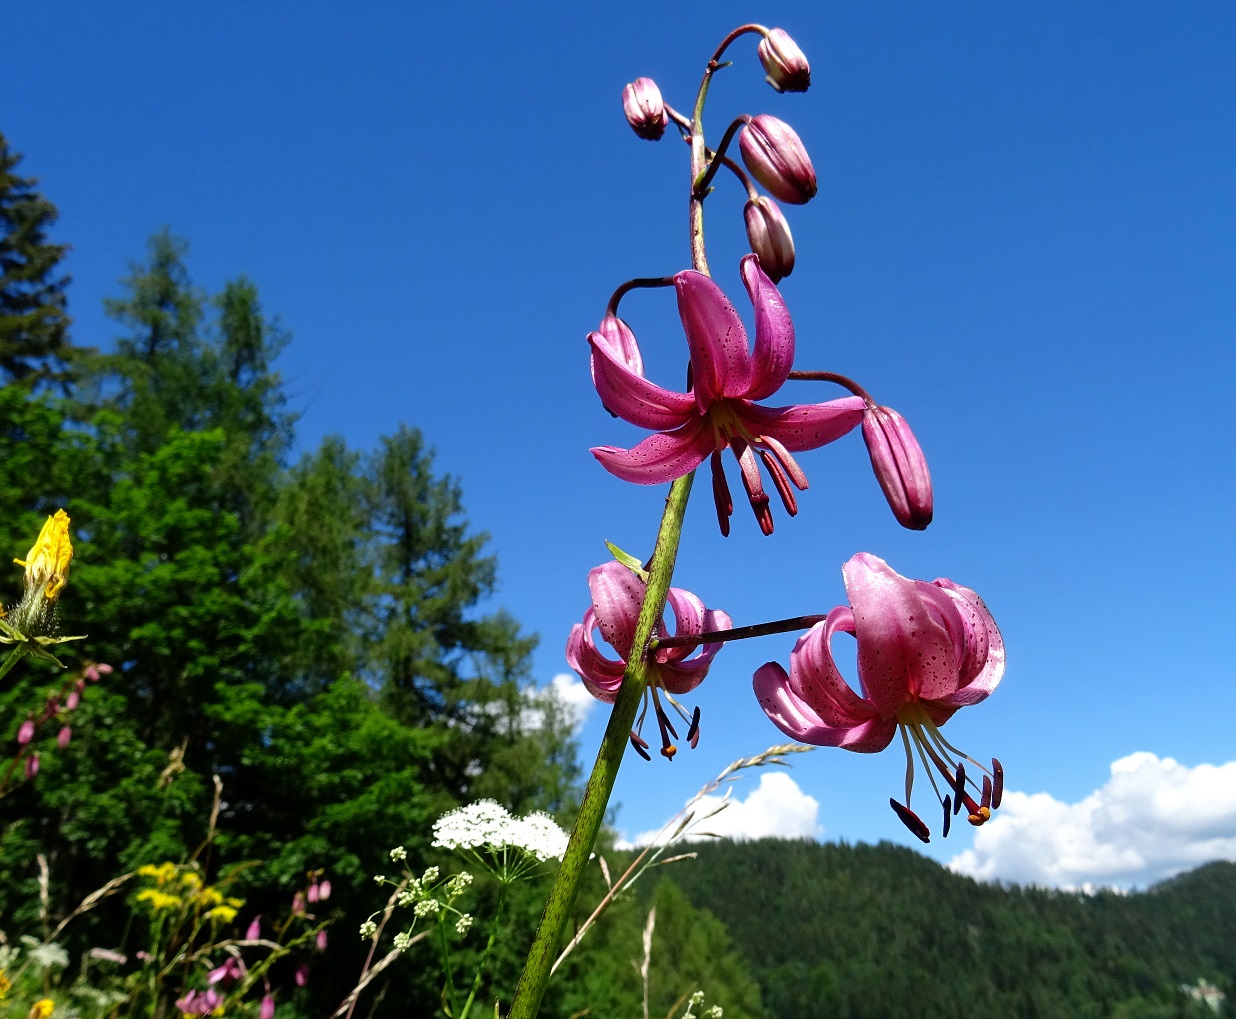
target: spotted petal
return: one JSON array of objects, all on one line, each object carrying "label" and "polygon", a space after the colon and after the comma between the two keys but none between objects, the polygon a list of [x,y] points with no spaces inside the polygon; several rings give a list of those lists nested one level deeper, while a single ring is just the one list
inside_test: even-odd
[{"label": "spotted petal", "polygon": [[588,582],[596,618],[596,624],[605,640],[626,660],[630,655],[639,614],[645,591],[645,584],[626,567],[613,560],[589,570]]},{"label": "spotted petal", "polygon": [[623,480],[639,484],[651,485],[676,480],[698,467],[713,451],[715,443],[712,430],[706,427],[703,417],[696,417],[674,431],[654,434],[628,450],[610,446],[594,447],[590,451],[608,471]]},{"label": "spotted petal", "polygon": [[792,320],[777,288],[762,269],[756,255],[750,254],[742,259],[740,271],[754,308],[755,316],[755,341],[750,379],[746,391],[738,395],[750,400],[764,399],[778,391],[787,379],[792,367],[795,354],[795,335]]},{"label": "spotted petal", "polygon": [[753,676],[753,685],[756,696],[769,719],[788,736],[801,742],[822,746],[836,746],[859,752],[877,752],[889,745],[896,730],[896,721],[873,718],[853,726],[830,726],[804,701],[791,689],[789,677],[779,663],[771,662],[759,668]]},{"label": "spotted petal", "polygon": [[972,590],[942,578],[933,582],[933,586],[942,589],[956,606],[965,633],[965,648],[961,664],[961,684],[954,693],[938,699],[938,703],[948,707],[960,707],[978,703],[987,697],[999,683],[1003,675],[1006,658],[1002,637],[994,620],[982,599]]},{"label": "spotted petal", "polygon": [[613,661],[600,654],[593,641],[592,634],[596,624],[595,612],[590,608],[585,614],[583,623],[573,625],[566,648],[566,657],[569,665],[581,678],[589,692],[598,699],[607,703],[613,703],[617,696],[625,670],[625,663]]},{"label": "spotted petal", "polygon": [[660,431],[681,427],[697,412],[693,395],[675,393],[657,386],[632,369],[601,333],[591,333],[587,339],[592,348],[592,371],[594,383],[604,406],[612,413],[637,426]]},{"label": "spotted petal", "polygon": [[791,689],[815,711],[827,724],[840,727],[854,727],[878,714],[874,705],[857,694],[842,676],[832,655],[831,640],[839,632],[854,634],[855,628],[853,612],[849,607],[839,606],[831,611],[825,621],[818,623],[799,639],[791,655]]},{"label": "spotted petal", "polygon": [[865,404],[859,397],[846,397],[824,403],[773,408],[765,407],[743,401],[733,405],[754,436],[767,435],[775,439],[792,453],[818,448],[843,436],[861,423]]},{"label": "spotted petal", "polygon": [[700,411],[705,412],[714,400],[728,396],[740,396],[747,390],[751,373],[751,362],[745,329],[735,309],[711,278],[693,270],[685,270],[674,276],[680,314],[690,351],[694,394]]}]

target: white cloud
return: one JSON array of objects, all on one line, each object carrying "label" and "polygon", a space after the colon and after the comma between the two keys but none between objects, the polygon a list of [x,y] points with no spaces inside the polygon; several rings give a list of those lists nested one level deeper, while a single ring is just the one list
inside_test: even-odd
[{"label": "white cloud", "polygon": [[[781,771],[763,771],[760,776],[759,784],[744,800],[731,796],[726,807],[711,817],[706,816],[720,806],[723,796],[705,796],[697,803],[696,816],[706,818],[687,836],[687,840],[699,840],[710,834],[738,840],[772,837],[779,838],[817,838],[823,833],[818,823],[819,801],[803,792],[789,775]],[[631,841],[621,840],[617,848],[629,848],[650,844],[658,834],[658,829],[639,833]]]},{"label": "white cloud", "polygon": [[[597,702],[588,691],[580,679],[574,673],[561,673],[554,676],[548,685],[542,690],[538,691],[539,695],[553,697],[558,703],[564,719],[576,733],[581,728]],[[534,703],[524,709],[521,718],[521,726],[526,729],[540,728],[544,723],[544,708]]]},{"label": "white cloud", "polygon": [[1006,792],[999,812],[975,834],[973,847],[950,860],[950,869],[976,878],[1068,888],[1143,886],[1215,859],[1236,860],[1236,761],[1220,765],[1202,764],[1192,768],[1148,752],[1137,752],[1113,762],[1109,781],[1078,803],[1065,803],[1045,793]]}]

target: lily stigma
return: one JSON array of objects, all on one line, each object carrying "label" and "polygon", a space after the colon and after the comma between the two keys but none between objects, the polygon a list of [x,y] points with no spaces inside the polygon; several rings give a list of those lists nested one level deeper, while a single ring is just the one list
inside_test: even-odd
[{"label": "lily stigma", "polygon": [[[996,688],[1004,672],[1005,654],[1001,634],[981,598],[973,591],[944,578],[927,583],[901,576],[876,556],[860,552],[847,562],[842,571],[850,604],[836,607],[799,639],[791,655],[790,672],[774,661],[759,667],[753,678],[754,690],[767,716],[785,733],[802,742],[868,753],[884,750],[899,732],[906,755],[905,804],[889,799],[896,814],[915,836],[928,843],[931,831],[911,807],[916,758],[922,764],[943,811],[943,834],[947,836],[953,817],[964,807],[971,824],[982,825],[1001,804],[1004,770],[995,758],[989,769],[951,744],[939,730],[958,709],[981,702]],[[843,677],[833,656],[830,641],[839,632],[856,637],[859,693]],[[981,777],[966,772],[968,761]]]},{"label": "lily stigma", "polygon": [[691,353],[687,393],[675,393],[647,381],[634,334],[622,320],[608,314],[600,329],[589,335],[594,383],[605,407],[614,415],[640,427],[659,430],[629,450],[606,445],[590,450],[608,471],[623,480],[648,485],[676,480],[710,459],[714,499],[721,532],[728,536],[733,503],[720,456],[729,447],[738,461],[744,489],[763,534],[772,534],[773,520],[759,470],[762,462],[788,514],[798,513],[794,489],[805,490],[809,481],[791,454],[824,446],[850,431],[863,420],[864,402],[853,396],[818,404],[766,408],[754,402],[774,395],[789,377],[795,354],[794,326],[780,294],[753,254],[742,258],[741,275],[754,309],[756,331],[754,353],[749,350],[746,330],[733,306],[710,277],[690,269],[673,276],[680,316]]},{"label": "lily stigma", "polygon": [[[632,653],[637,622],[645,591],[645,582],[625,565],[611,561],[592,569],[587,577],[593,605],[586,611],[582,622],[573,626],[566,647],[566,658],[591,694],[607,704],[615,702]],[[680,738],[670,716],[670,709],[686,723],[686,741],[694,748],[698,743],[700,728],[700,710],[697,706],[690,714],[677,698],[695,689],[705,677],[714,657],[724,645],[719,641],[698,646],[674,647],[655,650],[647,660],[643,707],[630,737],[632,747],[646,760],[650,760],[649,745],[641,734],[651,704],[661,739],[661,754],[671,761],[677,751],[674,741]],[[675,618],[674,636],[689,636],[732,628],[731,618],[721,610],[706,609],[700,599],[689,591],[671,587],[666,598]],[[597,648],[594,636],[596,630],[621,658],[615,662]],[[655,636],[668,636],[663,620],[655,629]]]}]

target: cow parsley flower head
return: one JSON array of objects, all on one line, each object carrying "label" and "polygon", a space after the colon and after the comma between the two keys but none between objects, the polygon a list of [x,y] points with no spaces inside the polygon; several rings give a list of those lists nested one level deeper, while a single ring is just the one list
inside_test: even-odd
[{"label": "cow parsley flower head", "polygon": [[542,812],[535,812],[524,817],[515,817],[506,808],[491,800],[482,800],[447,813],[435,822],[433,830],[435,847],[464,852],[503,881],[513,881],[529,872],[536,864],[552,859],[561,859],[567,846],[568,836],[550,816]]}]

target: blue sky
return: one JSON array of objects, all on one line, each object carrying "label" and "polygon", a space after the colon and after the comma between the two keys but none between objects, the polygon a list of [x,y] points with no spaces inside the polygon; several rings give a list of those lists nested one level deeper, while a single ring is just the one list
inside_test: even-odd
[{"label": "blue sky", "polygon": [[[421,428],[464,490],[472,525],[491,533],[503,580],[497,600],[543,638],[536,669],[542,682],[565,670],[561,646],[588,601],[584,577],[610,539],[639,555],[651,547],[663,492],[620,484],[592,461],[589,445],[630,445],[640,433],[603,412],[589,383],[585,339],[618,282],[687,267],[685,145],[638,141],[621,118],[619,90],[638,74],[654,76],[673,105],[689,109],[704,61],[727,29],[751,19],[787,28],[813,61],[810,93],[780,97],[763,83],[751,39],[738,44],[711,92],[707,134],[715,140],[734,114],[768,112],[793,123],[812,155],[822,187],[812,204],[790,211],[799,265],[782,290],[798,326],[798,366],[846,372],[912,421],[935,476],[936,520],[925,534],[901,531],[884,505],[857,435],[802,458],[813,487],[768,539],[740,509],[728,541],[717,534],[706,483],[691,505],[677,581],[743,623],[826,609],[844,600],[839,566],[857,550],[874,551],[907,576],[949,577],[982,593],[1005,633],[1010,668],[994,697],[950,721],[951,739],[977,756],[998,755],[1019,798],[974,846],[968,828],[925,851],[982,875],[1067,884],[1141,882],[1212,855],[1236,856],[1236,804],[1224,765],[1233,759],[1232,572],[1234,336],[1236,325],[1235,7],[1220,2],[1000,5],[850,3],[578,6],[423,5],[53,3],[8,10],[3,130],[62,214],[56,238],[70,243],[76,342],[105,345],[116,335],[100,304],[163,224],[189,239],[194,280],[210,290],[245,272],[295,337],[280,364],[300,412],[304,448],[335,431],[363,449],[404,420]],[[769,658],[788,659],[790,638],[727,647],[700,692],[704,740],[670,765],[629,760],[619,780],[617,826],[629,835],[653,827],[730,760],[779,740],[750,694],[751,671]],[[797,760],[792,776],[825,838],[913,842],[887,807],[904,767],[897,752],[867,758],[824,749]],[[685,348],[670,294],[647,291],[623,302],[656,380],[677,386]],[[710,261],[741,311],[742,193],[723,179],[708,206]],[[594,710],[580,733],[589,762],[604,719]],[[1042,862],[1093,843],[1070,869]],[[789,401],[824,398],[807,384],[790,384]],[[1025,856],[1034,835],[1057,840]]]}]

